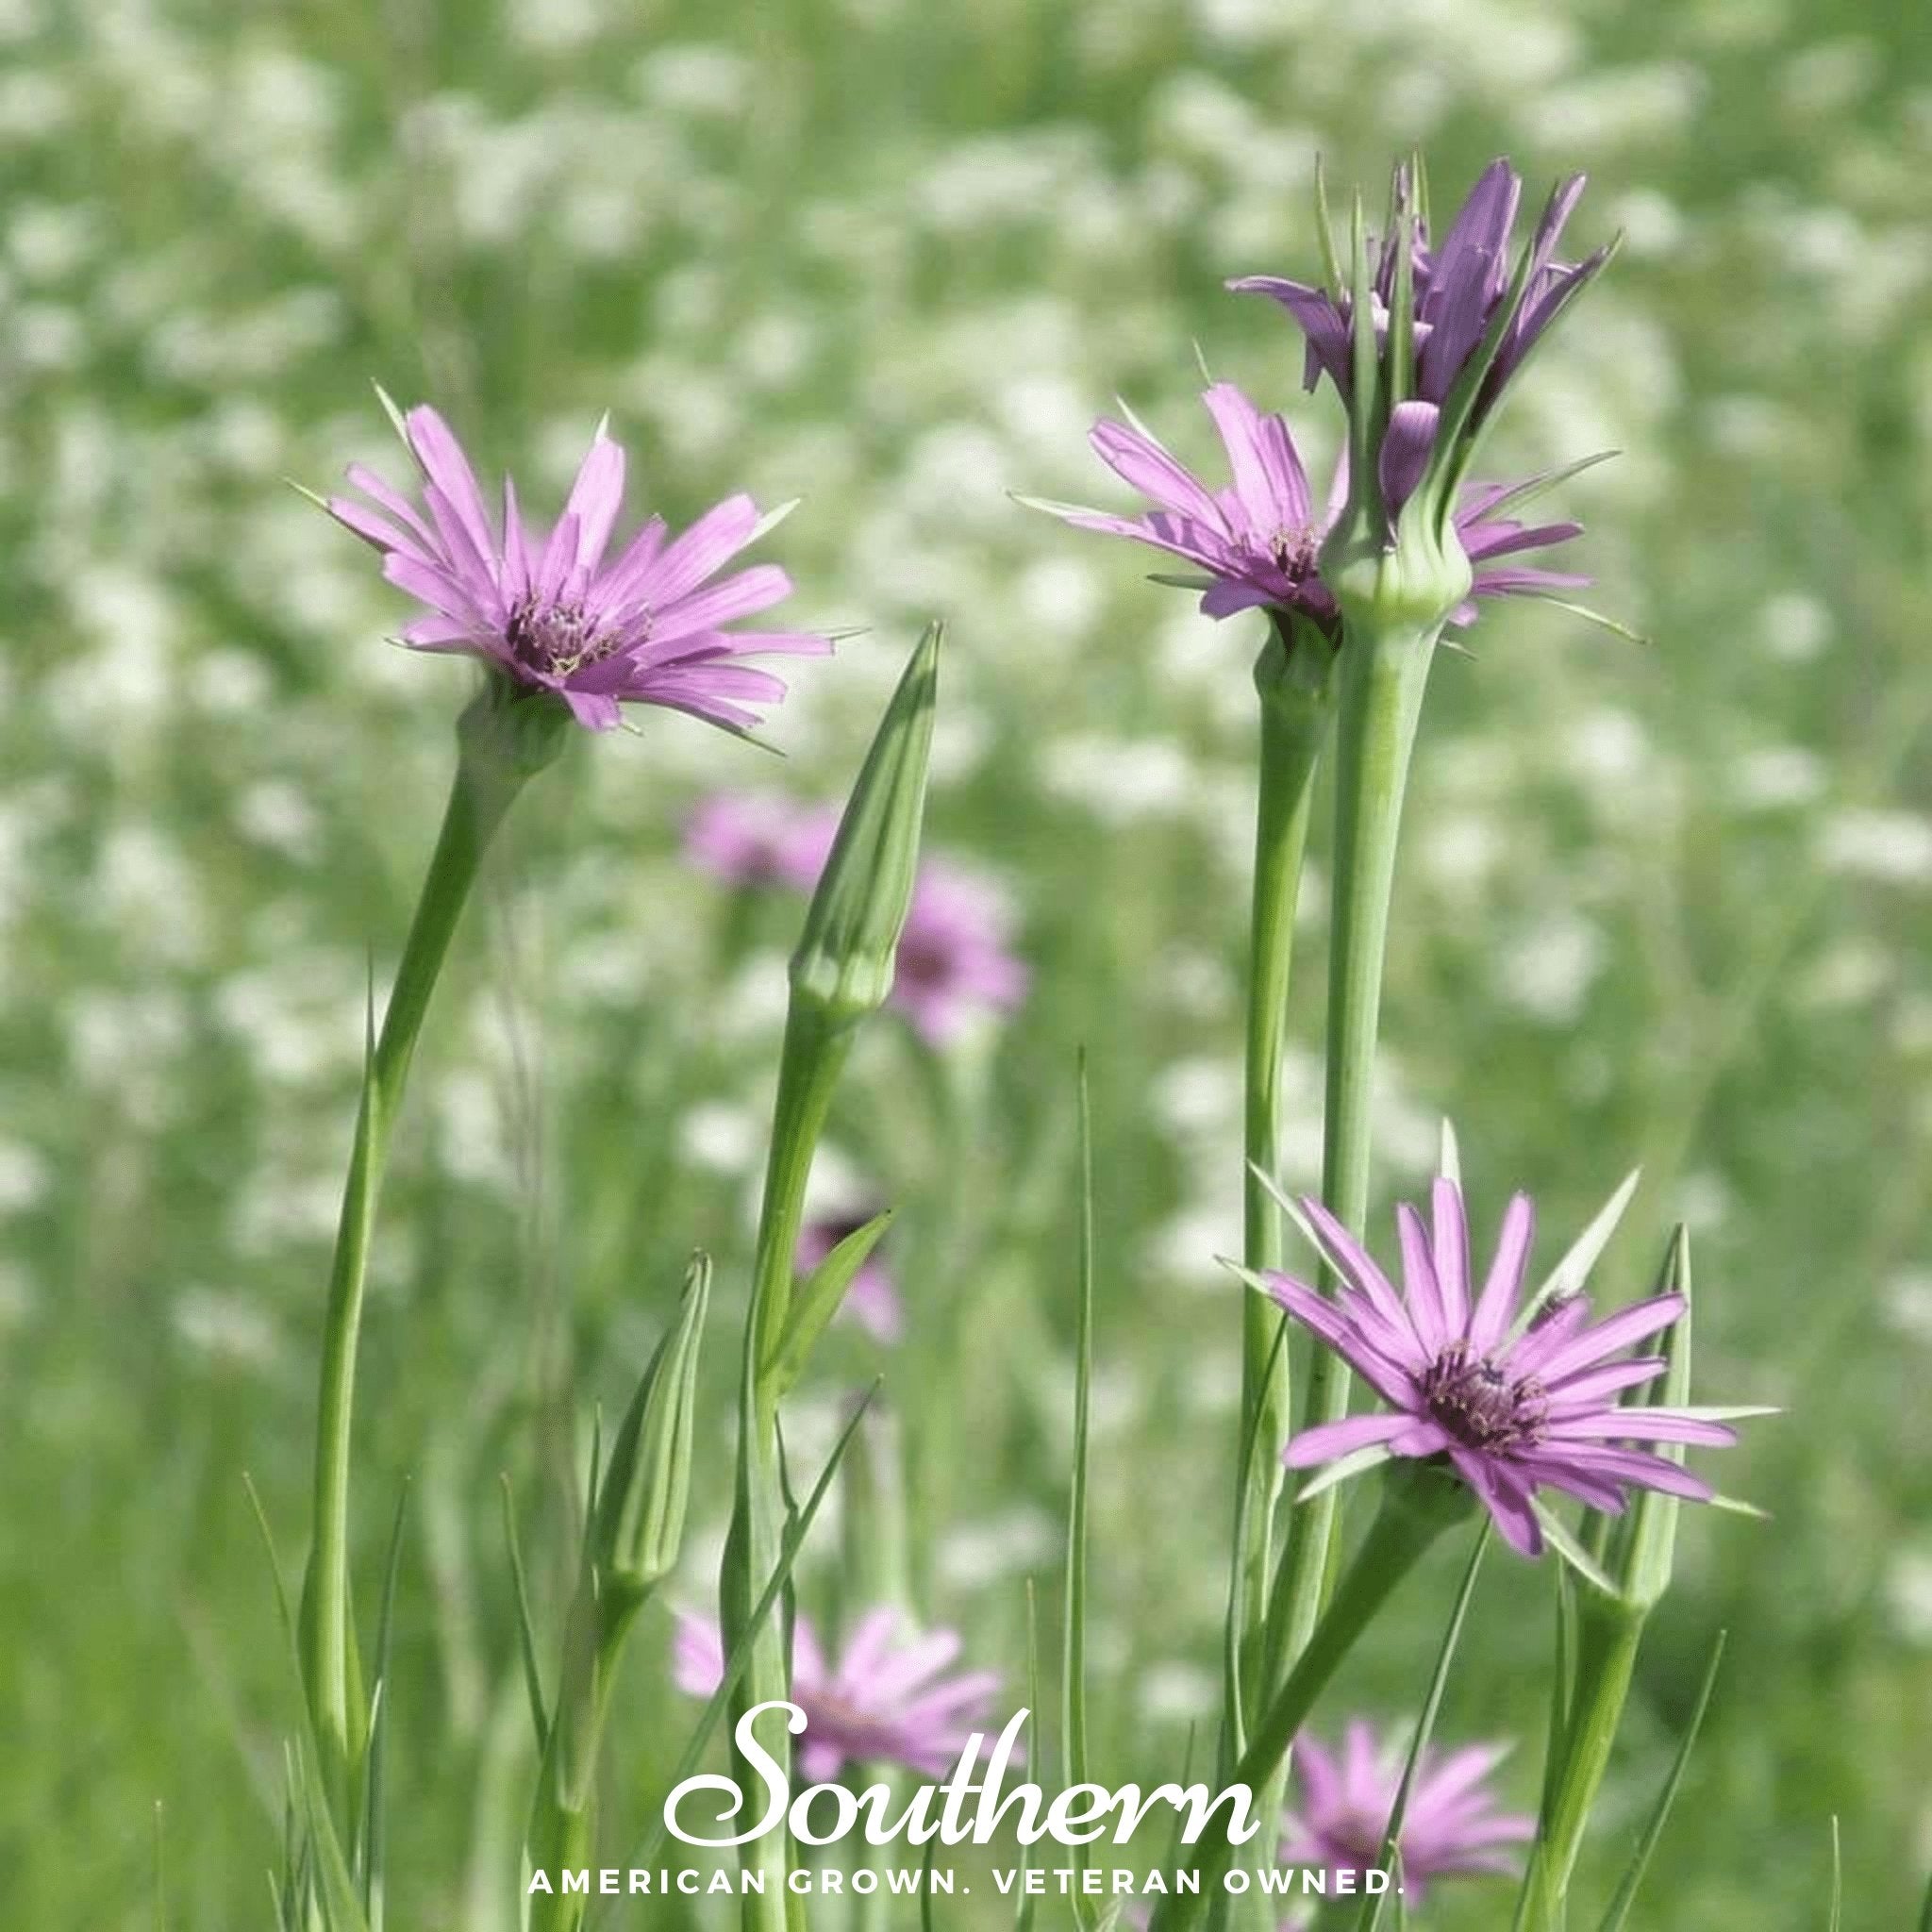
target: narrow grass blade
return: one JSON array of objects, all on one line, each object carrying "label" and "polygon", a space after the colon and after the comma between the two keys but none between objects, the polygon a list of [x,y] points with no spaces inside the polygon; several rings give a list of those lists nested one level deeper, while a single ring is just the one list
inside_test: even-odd
[{"label": "narrow grass blade", "polygon": [[[1600,1927],[1600,1932],[1622,1932],[1652,1856],[1668,1819],[1710,1701],[1725,1644],[1725,1632],[1718,1633],[1698,1695],[1688,1722],[1674,1759]],[[1928,1901],[1928,1914],[1932,1914],[1932,1901]]]},{"label": "narrow grass blade", "polygon": [[[1237,1511],[1231,1551],[1232,1569],[1224,1630],[1224,1761],[1232,1766],[1246,1751],[1245,1689],[1241,1670],[1242,1631],[1241,1611],[1241,1586],[1243,1553],[1247,1547],[1253,1485],[1246,1479],[1259,1447],[1263,1415],[1258,1407],[1248,1422],[1242,1441],[1241,1461],[1242,1478],[1238,1491]],[[1285,1348],[1288,1331],[1286,1322],[1280,1324],[1267,1360],[1265,1376],[1272,1378]]]},{"label": "narrow grass blade", "polygon": [[389,1709],[392,1703],[389,1680],[394,1609],[408,1494],[407,1479],[399,1495],[385,1568],[377,1634],[364,1777],[364,1807],[359,1852],[363,1909],[370,1932],[382,1932],[385,1909],[386,1811],[385,1764]]},{"label": "narrow grass blade", "polygon": [[318,1874],[327,1932],[369,1932],[358,1891],[326,1801],[321,1752],[304,1687],[297,1626],[264,1510],[251,1477],[244,1474],[242,1480],[266,1553],[273,1581],[285,1656],[301,1717],[291,1767],[306,1832],[307,1854]]},{"label": "narrow grass blade", "polygon": [[[1486,1516],[1475,1536],[1441,1646],[1385,1832],[1380,1869],[1392,1874],[1397,1869],[1399,1841],[1419,1765],[1431,1738],[1481,1564],[1490,1541],[1490,1524]],[[1357,1932],[1376,1932],[1389,1895],[1386,1891],[1366,1895],[1357,1921]]]},{"label": "narrow grass blade", "polygon": [[1835,1813],[1831,1820],[1831,1885],[1828,1932],[1840,1932],[1842,1901],[1842,1890],[1840,1822]]},{"label": "narrow grass blade", "polygon": [[[1090,1783],[1088,1766],[1086,1610],[1088,1581],[1090,1424],[1093,1340],[1094,1228],[1091,1104],[1084,1049],[1077,1066],[1077,1162],[1078,1166],[1077,1305],[1073,1467],[1068,1515],[1063,1607],[1060,1756],[1064,1780],[1068,1786]],[[1083,1843],[1070,1847],[1070,1868],[1077,1874],[1091,1866],[1091,1847]],[[1091,1923],[1074,1878],[1074,1916],[1079,1924]]]},{"label": "narrow grass blade", "polygon": [[153,1827],[154,1831],[152,1897],[152,1932],[167,1932],[168,1923],[165,1850],[165,1820],[163,1804],[158,1800],[154,1807]]},{"label": "narrow grass blade", "polygon": [[1541,1829],[1546,1831],[1551,1821],[1569,1733],[1578,1647],[1577,1607],[1573,1572],[1561,1562],[1551,1566],[1557,1588],[1557,1627],[1549,1719],[1540,1810]]},{"label": "narrow grass blade", "polygon": [[528,1597],[526,1577],[516,1523],[513,1491],[508,1473],[500,1476],[505,1535],[517,1616],[523,1674],[539,1756],[548,1747],[549,1714]]},{"label": "narrow grass blade", "polygon": [[[1037,1712],[1041,1707],[1041,1688],[1037,1593],[1031,1578],[1026,1582],[1026,1666],[1028,1708]],[[1015,1917],[1015,1932],[1034,1932],[1037,1915],[1034,1901],[1026,1892],[1026,1879],[1032,1865],[1031,1845],[1022,1841],[1017,1887],[1020,1902]],[[1043,1764],[1040,1768],[1040,1781],[1044,1787],[1048,1782],[1049,1767]]]}]

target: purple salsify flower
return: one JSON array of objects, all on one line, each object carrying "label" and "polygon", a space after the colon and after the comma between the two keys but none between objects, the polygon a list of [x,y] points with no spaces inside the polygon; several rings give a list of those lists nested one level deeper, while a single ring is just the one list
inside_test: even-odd
[{"label": "purple salsify flower", "polygon": [[[1233,485],[1216,491],[1191,475],[1129,411],[1126,424],[1103,419],[1089,439],[1105,463],[1157,506],[1137,518],[1031,498],[1026,501],[1079,527],[1130,538],[1181,558],[1208,575],[1199,608],[1217,619],[1257,607],[1292,613],[1335,635],[1340,614],[1318,567],[1323,541],[1347,497],[1345,467],[1339,468],[1325,506],[1315,507],[1307,475],[1284,417],[1261,412],[1235,385],[1216,382],[1203,395],[1229,458]],[[1474,572],[1472,593],[1449,620],[1461,626],[1475,621],[1477,597],[1584,587],[1589,578],[1501,560],[1580,535],[1581,525],[1567,521],[1531,527],[1502,513],[1542,483],[1541,476],[1522,485],[1480,484],[1466,491],[1455,518],[1457,536]]]},{"label": "purple salsify flower", "polygon": [[[941,1777],[954,1767],[973,1732],[986,1730],[1001,1679],[990,1671],[945,1674],[962,1648],[957,1633],[942,1630],[920,1636],[906,1629],[900,1612],[881,1607],[861,1617],[837,1661],[829,1663],[808,1622],[801,1617],[794,1622],[791,1696],[808,1721],[798,1750],[801,1770],[813,1783],[833,1780],[847,1764],[898,1763],[930,1777]],[[688,1695],[709,1698],[724,1679],[724,1657],[718,1625],[709,1619],[680,1612],[675,1644],[675,1680]]]},{"label": "purple salsify flower", "polygon": [[[1281,1859],[1291,1866],[1362,1874],[1378,1870],[1407,1755],[1406,1747],[1379,1741],[1369,1723],[1351,1721],[1339,1752],[1332,1752],[1306,1734],[1296,1740],[1293,1762],[1300,1802],[1285,1818]],[[1507,1848],[1533,1840],[1537,1822],[1530,1815],[1502,1811],[1488,1781],[1508,1747],[1479,1744],[1442,1754],[1426,1748],[1418,1759],[1399,1838],[1400,1875],[1406,1904],[1413,1906],[1434,1878],[1458,1874],[1512,1874],[1518,1865]]]},{"label": "purple salsify flower", "polygon": [[390,409],[423,475],[422,509],[362,465],[351,465],[346,478],[369,502],[333,496],[325,507],[343,525],[385,555],[384,576],[430,611],[406,627],[401,641],[414,648],[478,657],[524,687],[558,694],[582,724],[601,731],[618,724],[623,703],[647,703],[688,712],[738,733],[760,723],[757,706],[776,703],[786,691],[780,680],[741,661],[752,656],[825,655],[830,641],[803,631],[730,631],[726,625],[781,601],[792,588],[785,572],[767,563],[709,582],[723,566],[774,525],[784,510],[762,516],[749,496],[731,495],[673,541],[661,517],[648,520],[613,560],[606,558],[624,491],[625,454],[599,426],[558,524],[546,532],[523,517],[510,478],[504,479],[501,523],[491,519],[461,445],[440,414],[425,405],[402,415]]},{"label": "purple salsify flower", "polygon": [[1592,1325],[1589,1299],[1578,1291],[1520,1308],[1534,1229],[1534,1207],[1525,1193],[1511,1197],[1496,1253],[1479,1294],[1474,1291],[1463,1200],[1458,1184],[1443,1176],[1434,1182],[1432,1227],[1407,1203],[1397,1209],[1404,1280],[1400,1293],[1360,1243],[1318,1200],[1303,1200],[1307,1227],[1343,1283],[1332,1300],[1283,1274],[1260,1276],[1275,1302],[1349,1363],[1391,1407],[1314,1426],[1292,1438],[1283,1453],[1287,1465],[1300,1470],[1351,1457],[1444,1457],[1481,1500],[1510,1544],[1532,1557],[1544,1547],[1536,1491],[1553,1488],[1607,1514],[1623,1512],[1631,1486],[1707,1502],[1711,1487],[1677,1463],[1631,1443],[1731,1444],[1733,1429],[1698,1412],[1657,1406],[1621,1407],[1616,1397],[1663,1373],[1663,1357],[1622,1357],[1621,1350],[1670,1328],[1688,1305],[1674,1292],[1641,1301]]},{"label": "purple salsify flower", "polygon": [[[874,1340],[887,1346],[897,1343],[903,1336],[904,1309],[895,1281],[875,1247],[852,1277],[840,1307],[840,1318],[853,1318]],[[876,1210],[855,1214],[836,1214],[811,1219],[802,1228],[795,1251],[794,1265],[799,1274],[808,1274],[843,1241],[875,1219]]]},{"label": "purple salsify flower", "polygon": [[[1519,264],[1511,258],[1511,242],[1523,180],[1505,159],[1496,159],[1483,172],[1438,248],[1430,247],[1426,223],[1416,216],[1412,227],[1413,363],[1397,413],[1411,412],[1413,434],[1426,414],[1428,427],[1509,295]],[[1586,177],[1577,174],[1557,184],[1529,242],[1528,275],[1477,399],[1471,426],[1481,424],[1541,336],[1604,265],[1612,250],[1607,245],[1575,264],[1554,258],[1562,229],[1583,192]],[[1288,309],[1307,337],[1306,383],[1311,390],[1325,372],[1346,400],[1352,395],[1352,291],[1259,275],[1231,280],[1229,289],[1266,294]],[[1396,292],[1398,232],[1393,228],[1380,240],[1372,285],[1378,341],[1386,354],[1389,307]],[[1396,173],[1397,221],[1410,213],[1413,200],[1409,170]]]},{"label": "purple salsify flower", "polygon": [[[926,1041],[939,1046],[956,1038],[982,1012],[1015,1008],[1024,998],[1030,974],[1010,948],[1015,911],[1004,891],[991,881],[942,857],[927,857],[920,864],[899,943],[891,1000]],[[729,793],[702,804],[688,825],[684,850],[692,862],[733,884],[779,884],[809,891],[824,868],[838,827],[837,811],[800,810],[782,801]]]},{"label": "purple salsify flower", "polygon": [[1009,950],[1014,910],[1005,892],[992,882],[937,857],[921,862],[898,947],[891,1003],[902,1010],[915,1030],[930,1044],[942,1045],[959,1036],[981,1013],[1013,1009],[1023,1002],[1030,981],[1029,968]]},{"label": "purple salsify flower", "polygon": [[745,888],[786,887],[809,889],[823,868],[837,828],[838,813],[814,810],[802,812],[793,802],[768,794],[731,792],[714,794],[701,801],[686,822],[683,845],[686,858],[700,870],[730,885]]}]

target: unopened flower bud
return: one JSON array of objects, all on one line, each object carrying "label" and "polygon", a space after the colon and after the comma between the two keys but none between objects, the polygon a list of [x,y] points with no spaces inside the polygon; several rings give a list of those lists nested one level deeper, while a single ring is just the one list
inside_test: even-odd
[{"label": "unopened flower bud", "polygon": [[914,885],[934,714],[940,625],[929,626],[908,664],[858,775],[809,908],[803,936],[790,969],[794,1000],[838,1029],[850,1025],[883,1005],[894,983],[896,949]]},{"label": "unopened flower bud", "polygon": [[676,1322],[659,1345],[642,1377],[613,1444],[591,1527],[591,1557],[620,1612],[631,1609],[675,1567],[682,1541],[691,1485],[692,1421],[695,1382],[709,1291],[709,1257],[698,1254],[691,1264]]}]

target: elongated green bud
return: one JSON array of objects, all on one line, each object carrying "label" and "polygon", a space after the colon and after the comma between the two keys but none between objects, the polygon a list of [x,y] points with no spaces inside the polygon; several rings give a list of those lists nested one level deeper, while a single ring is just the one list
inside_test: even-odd
[{"label": "elongated green bud", "polygon": [[691,1478],[694,1392],[710,1286],[710,1258],[698,1253],[688,1270],[677,1321],[660,1343],[640,1383],[614,1442],[591,1528],[591,1554],[607,1599],[606,1616],[632,1608],[675,1567],[682,1541]]},{"label": "elongated green bud", "polygon": [[846,1028],[883,1004],[892,986],[898,940],[909,905],[914,882],[934,717],[938,655],[942,626],[930,625],[908,664],[860,771],[813,899],[790,972],[795,1009],[810,1008],[833,1028]]}]

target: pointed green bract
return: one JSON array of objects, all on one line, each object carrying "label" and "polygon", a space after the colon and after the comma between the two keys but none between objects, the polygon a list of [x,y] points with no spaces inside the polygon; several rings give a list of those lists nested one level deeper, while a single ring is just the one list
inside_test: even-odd
[{"label": "pointed green bract", "polygon": [[914,885],[935,709],[938,657],[943,628],[936,623],[928,627],[907,666],[858,778],[809,908],[803,936],[790,969],[795,1001],[835,1027],[848,1026],[883,1004],[893,984],[896,947]]},{"label": "pointed green bract", "polygon": [[895,1210],[888,1208],[841,1240],[796,1290],[790,1317],[771,1360],[764,1367],[765,1375],[782,1395],[794,1385],[813,1347],[841,1306],[847,1291],[895,1218]]},{"label": "pointed green bract", "polygon": [[[675,1569],[681,1546],[691,1479],[696,1379],[709,1299],[711,1270],[708,1255],[694,1255],[684,1282],[678,1316],[641,1378],[612,1447],[592,1519],[591,1557],[601,1577],[632,1600],[632,1607]],[[606,1606],[607,1620],[615,1613],[615,1606]]]}]

